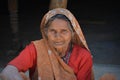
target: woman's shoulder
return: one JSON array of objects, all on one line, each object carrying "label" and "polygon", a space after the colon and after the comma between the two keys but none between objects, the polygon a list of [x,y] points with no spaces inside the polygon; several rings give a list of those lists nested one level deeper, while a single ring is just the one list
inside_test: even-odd
[{"label": "woman's shoulder", "polygon": [[81,54],[79,53],[85,54],[89,54],[91,52],[89,51],[85,48],[80,46],[81,45],[74,44],[73,49],[73,51],[77,51],[77,53]]},{"label": "woman's shoulder", "polygon": [[22,52],[25,51],[26,51],[33,54],[34,53],[36,53],[36,48],[34,42],[39,41],[37,40],[33,41],[32,41],[27,44],[23,49]]},{"label": "woman's shoulder", "polygon": [[86,59],[84,58],[88,58],[92,57],[91,52],[84,48],[76,44],[74,44],[72,52],[72,56],[76,58],[82,59],[82,58]]},{"label": "woman's shoulder", "polygon": [[35,45],[40,43],[43,42],[43,39],[38,39],[40,40],[35,40],[30,42],[27,46],[31,48],[35,48]]}]

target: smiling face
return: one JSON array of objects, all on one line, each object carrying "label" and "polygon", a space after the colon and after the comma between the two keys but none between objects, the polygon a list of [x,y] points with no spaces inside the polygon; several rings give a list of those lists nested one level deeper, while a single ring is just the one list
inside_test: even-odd
[{"label": "smiling face", "polygon": [[52,21],[48,28],[47,33],[47,37],[48,41],[59,54],[64,53],[65,53],[68,47],[72,37],[72,33],[69,27],[70,27],[70,26],[67,21],[60,19],[56,19]]}]

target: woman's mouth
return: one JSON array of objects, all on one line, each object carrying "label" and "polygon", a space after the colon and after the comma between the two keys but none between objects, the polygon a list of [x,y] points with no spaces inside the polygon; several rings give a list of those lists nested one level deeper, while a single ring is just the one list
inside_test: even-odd
[{"label": "woman's mouth", "polygon": [[55,42],[55,45],[63,45],[65,43],[61,42]]},{"label": "woman's mouth", "polygon": [[56,42],[54,43],[56,46],[60,46],[64,44],[63,42]]}]

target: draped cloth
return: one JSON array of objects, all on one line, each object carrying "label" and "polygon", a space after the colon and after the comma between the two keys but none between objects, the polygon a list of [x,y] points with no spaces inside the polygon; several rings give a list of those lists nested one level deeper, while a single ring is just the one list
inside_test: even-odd
[{"label": "draped cloth", "polygon": [[[70,21],[72,24],[73,28],[75,32],[75,33],[72,39],[73,43],[77,44],[87,49],[88,50],[89,50],[87,45],[81,29],[79,24],[74,16],[69,10],[62,8],[58,8],[51,10],[45,14],[41,22],[40,29],[42,33],[43,39],[34,41],[33,42],[36,48],[37,54],[37,67],[35,73],[38,73],[38,79],[39,80],[76,80],[76,77],[72,69],[72,68],[69,67],[60,57],[51,45],[50,46],[45,36],[45,34],[44,29],[45,25],[49,19],[53,16],[57,14],[62,14],[66,16]],[[32,77],[35,79],[32,80],[38,80],[36,79],[35,78],[37,77]]]}]

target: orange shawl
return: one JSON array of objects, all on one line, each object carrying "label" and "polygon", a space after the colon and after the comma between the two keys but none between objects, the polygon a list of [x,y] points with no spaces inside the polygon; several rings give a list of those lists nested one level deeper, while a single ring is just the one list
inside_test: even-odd
[{"label": "orange shawl", "polygon": [[[34,42],[35,48],[36,46],[37,56],[37,68],[36,70],[38,74],[39,75],[38,80],[76,80],[75,74],[74,73],[72,69],[66,64],[64,62],[57,54],[55,50],[51,47],[47,41],[46,37],[45,39],[44,27],[47,21],[53,16],[57,14],[62,14],[66,16],[70,20],[75,31],[75,34],[73,40],[74,38],[73,42],[80,45],[81,46],[89,50],[84,37],[82,32],[80,26],[75,18],[69,10],[62,8],[58,8],[51,10],[47,13],[45,15],[42,20],[41,25],[40,25],[43,38],[43,39],[35,41]],[[36,80],[35,78],[34,80]]]}]

